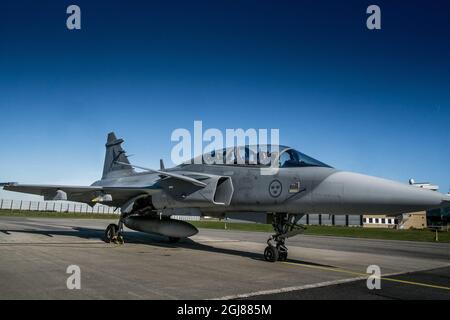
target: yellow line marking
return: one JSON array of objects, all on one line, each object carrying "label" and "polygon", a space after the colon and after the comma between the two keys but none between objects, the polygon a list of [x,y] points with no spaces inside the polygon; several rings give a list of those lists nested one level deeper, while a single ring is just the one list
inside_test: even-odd
[{"label": "yellow line marking", "polygon": [[434,285],[425,283],[416,282],[403,280],[390,278],[381,277],[382,280],[388,281],[401,283],[419,286],[428,287],[438,289],[446,290],[450,291],[450,287]]},{"label": "yellow line marking", "polygon": [[[285,262],[281,262],[288,265],[304,267],[314,269],[343,273],[360,276],[369,277],[370,275],[366,273],[362,273],[344,269],[340,268],[326,267],[311,265],[299,263]],[[430,284],[411,281],[404,280],[385,277],[380,277],[381,280],[400,283],[413,285],[433,288],[438,289],[446,290],[450,291],[450,287],[435,285]]]}]

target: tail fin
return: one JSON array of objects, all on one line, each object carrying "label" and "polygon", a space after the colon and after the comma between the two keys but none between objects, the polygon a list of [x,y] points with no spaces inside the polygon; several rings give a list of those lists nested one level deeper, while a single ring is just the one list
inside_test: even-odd
[{"label": "tail fin", "polygon": [[131,167],[124,165],[118,164],[116,161],[129,164],[130,163],[126,154],[120,145],[125,141],[122,139],[117,139],[115,134],[112,132],[109,133],[107,138],[105,159],[103,172],[102,179],[112,177],[116,177],[128,175],[135,173],[135,172]]}]

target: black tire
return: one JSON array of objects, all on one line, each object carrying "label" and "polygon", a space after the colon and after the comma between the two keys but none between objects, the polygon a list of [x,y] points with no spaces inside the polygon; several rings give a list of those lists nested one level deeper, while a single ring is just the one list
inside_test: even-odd
[{"label": "black tire", "polygon": [[281,261],[286,261],[288,256],[288,253],[286,252],[279,252],[279,255],[278,260]]},{"label": "black tire", "polygon": [[169,244],[170,243],[178,243],[181,239],[178,237],[168,237]]},{"label": "black tire", "polygon": [[270,245],[266,247],[264,253],[264,257],[266,261],[273,262],[277,261],[279,257],[279,253],[276,247]]},{"label": "black tire", "polygon": [[104,241],[107,243],[110,243],[113,239],[116,235],[117,237],[118,230],[118,226],[115,224],[109,224],[105,231]]}]

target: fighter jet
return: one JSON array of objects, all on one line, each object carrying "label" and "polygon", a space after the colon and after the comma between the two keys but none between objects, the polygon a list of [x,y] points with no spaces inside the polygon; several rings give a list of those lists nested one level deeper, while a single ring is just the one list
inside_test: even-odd
[{"label": "fighter jet", "polygon": [[[305,228],[297,222],[306,213],[337,214],[370,214],[391,215],[450,206],[450,196],[410,185],[356,173],[341,171],[289,147],[283,146],[242,146],[216,150],[167,170],[162,161],[159,171],[131,164],[121,146],[124,141],[116,138],[115,133],[108,133],[102,178],[90,186],[34,185],[11,183],[2,183],[5,190],[40,195],[46,200],[66,200],[86,203],[92,206],[99,202],[121,209],[118,224],[109,224],[105,231],[105,241],[123,243],[123,225],[133,230],[166,236],[173,242],[196,234],[198,230],[189,223],[171,218],[172,215],[193,214],[222,218],[235,216],[250,221],[264,221],[272,224],[275,232],[268,240],[264,255],[266,261],[287,260],[286,239],[302,232]],[[223,161],[206,161],[212,158]],[[268,158],[273,160],[269,162],[263,160]]]}]

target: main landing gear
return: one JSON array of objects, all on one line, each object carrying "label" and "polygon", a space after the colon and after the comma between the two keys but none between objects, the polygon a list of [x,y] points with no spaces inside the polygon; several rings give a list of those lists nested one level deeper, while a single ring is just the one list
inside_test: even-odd
[{"label": "main landing gear", "polygon": [[122,234],[123,232],[123,227],[122,216],[121,216],[118,224],[109,224],[105,231],[104,241],[107,243],[123,244],[124,242]]},{"label": "main landing gear", "polygon": [[302,214],[274,214],[272,224],[276,233],[269,238],[267,242],[268,246],[265,248],[264,255],[265,260],[270,262],[281,261],[286,261],[288,256],[288,250],[285,244],[285,240],[288,238],[304,232],[306,228],[300,225],[297,225],[298,220],[304,215]]}]

